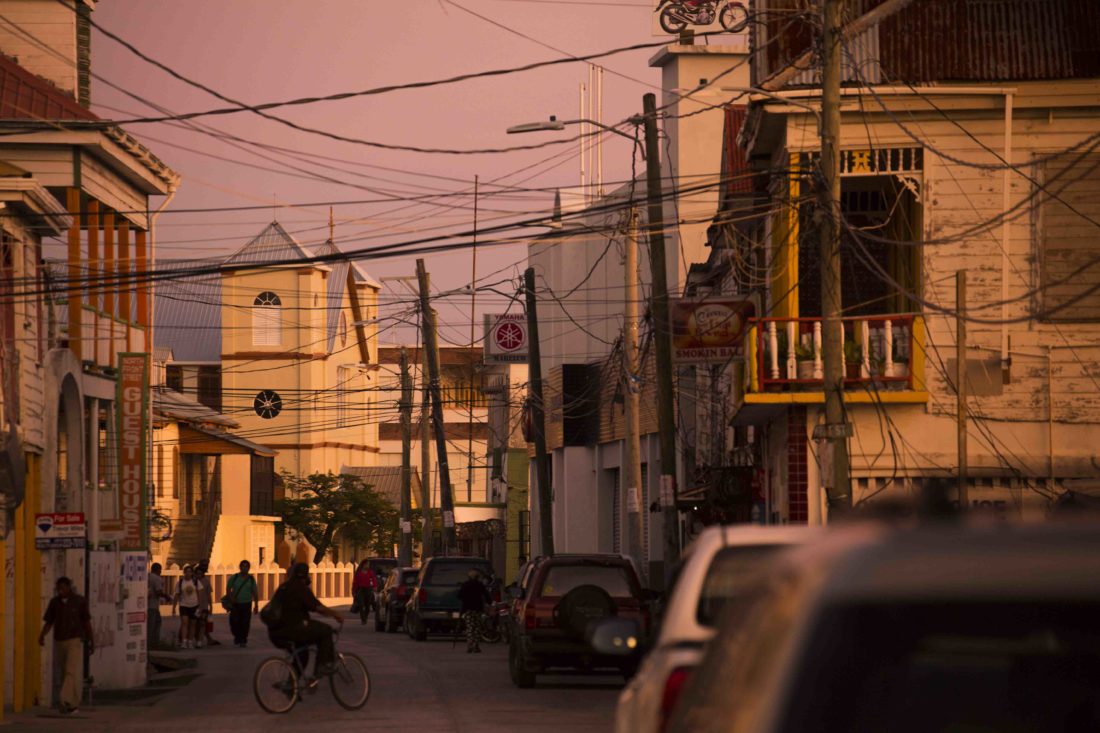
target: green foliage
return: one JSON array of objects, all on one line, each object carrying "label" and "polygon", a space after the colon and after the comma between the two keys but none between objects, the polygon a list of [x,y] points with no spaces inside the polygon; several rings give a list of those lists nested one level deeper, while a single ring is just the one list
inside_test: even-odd
[{"label": "green foliage", "polygon": [[356,476],[345,474],[317,473],[304,477],[296,477],[283,470],[282,474],[287,498],[276,503],[277,514],[282,517],[282,525],[300,534],[315,548],[314,562],[320,562],[328,551],[337,533],[353,544],[369,548],[388,555],[398,532],[398,511],[391,503]]}]

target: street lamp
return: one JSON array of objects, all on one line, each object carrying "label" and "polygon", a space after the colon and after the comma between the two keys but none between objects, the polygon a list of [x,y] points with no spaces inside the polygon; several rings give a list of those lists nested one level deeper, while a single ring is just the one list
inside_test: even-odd
[{"label": "street lamp", "polygon": [[[546,121],[526,123],[510,127],[505,131],[509,134],[513,134],[542,131],[563,131],[566,125],[587,124],[618,135],[632,141],[637,142],[635,137],[624,132],[616,127],[607,125],[590,119],[584,118],[569,120],[558,120],[556,116],[552,116]],[[618,124],[628,123],[637,126],[643,123],[643,118],[637,115],[629,118]]]}]

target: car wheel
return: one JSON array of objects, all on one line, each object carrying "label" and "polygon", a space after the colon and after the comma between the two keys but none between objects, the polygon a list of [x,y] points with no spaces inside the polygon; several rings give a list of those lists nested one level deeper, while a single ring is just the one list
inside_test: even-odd
[{"label": "car wheel", "polygon": [[381,617],[380,608],[375,610],[375,615],[374,628],[376,632],[382,632],[384,628],[383,621]]},{"label": "car wheel", "polygon": [[395,633],[397,629],[397,625],[395,621],[393,613],[391,610],[387,610],[385,621],[385,627],[384,629],[386,633]]},{"label": "car wheel", "polygon": [[426,625],[419,621],[417,621],[412,627],[412,634],[415,641],[425,641],[428,635],[428,631]]},{"label": "car wheel", "polygon": [[405,630],[410,639],[414,639],[413,630],[413,618],[411,613],[406,613],[405,624]]},{"label": "car wheel", "polygon": [[521,652],[516,648],[516,644],[509,647],[509,666],[510,676],[515,686],[522,689],[526,689],[534,687],[536,682],[536,673],[529,671],[526,667],[526,661]]}]

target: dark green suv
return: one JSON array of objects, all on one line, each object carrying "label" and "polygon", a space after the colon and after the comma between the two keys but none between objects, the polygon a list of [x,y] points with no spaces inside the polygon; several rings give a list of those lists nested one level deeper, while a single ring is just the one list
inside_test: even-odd
[{"label": "dark green suv", "polygon": [[469,571],[476,568],[487,587],[494,576],[491,564],[483,558],[463,557],[432,557],[421,567],[415,591],[406,606],[405,625],[410,637],[421,642],[430,633],[455,633],[461,625],[459,591],[460,586],[467,580]]}]

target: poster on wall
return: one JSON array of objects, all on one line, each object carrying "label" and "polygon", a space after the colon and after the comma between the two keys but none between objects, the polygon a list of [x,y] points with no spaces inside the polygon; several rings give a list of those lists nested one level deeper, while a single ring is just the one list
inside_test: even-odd
[{"label": "poster on wall", "polygon": [[678,35],[685,31],[692,31],[696,33],[741,33],[748,27],[749,13],[746,3],[733,0],[654,0],[652,24],[654,35]]},{"label": "poster on wall", "polygon": [[118,436],[119,514],[122,526],[121,548],[129,551],[146,548],[145,531],[146,442],[148,406],[147,401],[148,388],[147,375],[148,354],[143,353],[121,353],[119,357],[119,372],[117,390]]},{"label": "poster on wall", "polygon": [[124,689],[143,685],[146,677],[146,621],[145,598],[147,586],[147,567],[148,557],[146,552],[97,551],[89,553],[89,603],[96,649],[91,659],[91,670],[97,686],[107,689]]}]

